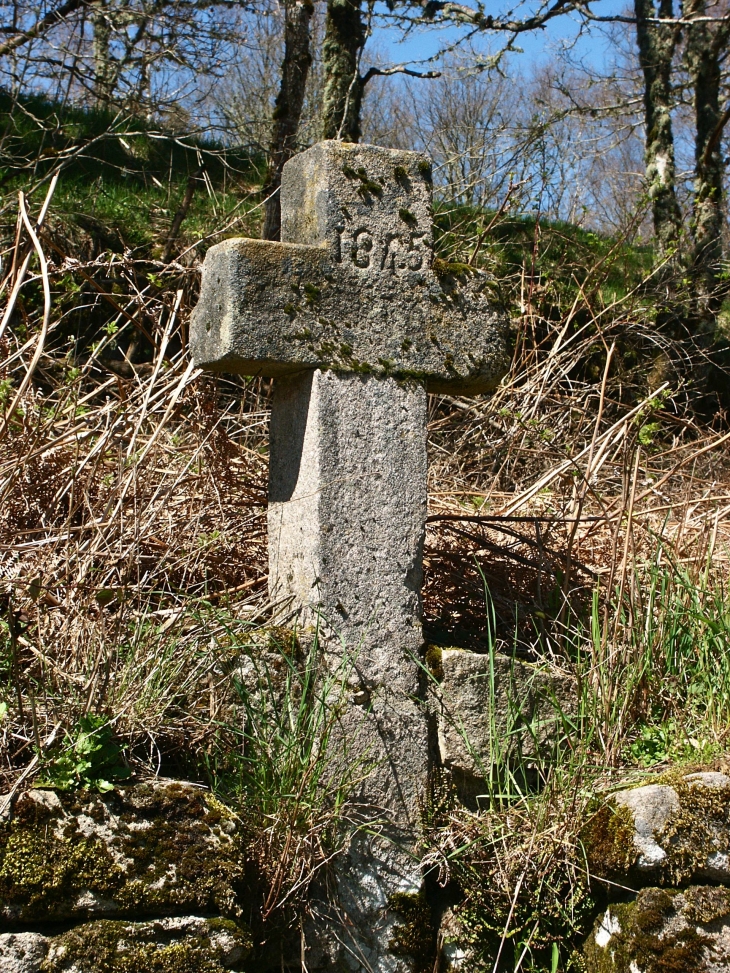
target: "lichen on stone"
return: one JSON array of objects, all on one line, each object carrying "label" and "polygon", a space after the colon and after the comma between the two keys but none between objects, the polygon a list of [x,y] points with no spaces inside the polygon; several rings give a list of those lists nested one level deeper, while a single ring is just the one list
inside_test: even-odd
[{"label": "lichen on stone", "polygon": [[11,818],[0,826],[0,913],[6,920],[32,922],[122,914],[146,915],[199,910],[236,918],[240,913],[239,894],[244,891],[245,844],[235,813],[201,789],[175,783],[133,785],[103,796],[81,791],[73,793],[30,792],[16,801]]},{"label": "lichen on stone", "polygon": [[251,937],[247,930],[229,921],[217,919],[212,920],[192,917],[180,920],[164,920],[136,923],[114,920],[99,920],[78,926],[55,938],[41,967],[41,973],[221,973],[225,970],[240,970],[251,949]]}]

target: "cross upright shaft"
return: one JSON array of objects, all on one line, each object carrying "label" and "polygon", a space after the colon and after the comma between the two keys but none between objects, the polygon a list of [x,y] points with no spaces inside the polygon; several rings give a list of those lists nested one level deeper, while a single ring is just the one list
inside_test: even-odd
[{"label": "cross upright shaft", "polygon": [[419,798],[424,796],[428,770],[428,721],[419,701],[419,656],[423,641],[421,621],[422,554],[426,516],[427,461],[426,454],[426,390],[470,393],[490,389],[502,374],[506,360],[503,318],[488,301],[485,278],[433,271],[430,162],[419,154],[326,141],[291,159],[284,168],[282,182],[282,243],[233,239],[211,249],[206,257],[200,302],[191,321],[191,346],[196,363],[212,369],[275,376],[270,435],[269,528],[270,592],[275,597],[289,596],[304,625],[317,624],[328,652],[344,644],[352,659],[351,704],[341,716],[347,746],[373,763],[373,771],[362,784],[359,800],[387,822],[388,842],[354,846],[340,880],[340,894],[352,928],[345,962],[353,968],[391,973],[402,968],[388,951],[395,919],[387,904],[395,892],[417,892],[422,879],[409,852],[417,833]]}]

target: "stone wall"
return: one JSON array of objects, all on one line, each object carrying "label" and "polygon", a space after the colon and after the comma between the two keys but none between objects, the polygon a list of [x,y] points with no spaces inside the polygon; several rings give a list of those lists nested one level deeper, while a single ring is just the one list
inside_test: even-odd
[{"label": "stone wall", "polygon": [[170,782],[123,787],[108,795],[32,790],[17,798],[0,826],[0,969],[5,973],[214,973],[225,970],[241,970],[253,944],[246,918],[252,883],[246,874],[243,832],[235,814],[202,789],[186,784]]}]

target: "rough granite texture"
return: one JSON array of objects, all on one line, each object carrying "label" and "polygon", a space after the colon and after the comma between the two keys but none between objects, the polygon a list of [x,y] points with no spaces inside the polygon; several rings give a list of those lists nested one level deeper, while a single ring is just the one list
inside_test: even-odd
[{"label": "rough granite texture", "polygon": [[36,932],[20,932],[18,933],[6,933],[0,934],[0,970],[4,973],[39,973],[48,950],[48,938]]},{"label": "rough granite texture", "polygon": [[0,968],[3,973],[222,973],[227,970],[239,971],[251,948],[250,938],[231,921],[191,916],[160,918],[146,922],[136,922],[117,920],[98,920],[76,926],[65,932],[49,936],[32,933],[0,935]]},{"label": "rough granite texture", "polygon": [[308,932],[307,968],[394,973],[412,968],[409,957],[393,946],[399,921],[393,901],[417,894],[422,885],[417,853],[420,800],[427,796],[428,726],[420,681],[422,553],[426,512],[426,390],[469,394],[493,389],[507,367],[506,320],[487,298],[491,280],[466,268],[440,267],[432,259],[431,164],[420,154],[326,141],[288,161],[282,176],[282,243],[236,240],[212,248],[206,257],[200,302],[191,321],[191,351],[197,364],[209,369],[275,376],[271,424],[269,510],[270,592],[284,623],[319,630],[320,641],[334,668],[347,656],[349,705],[342,707],[336,738],[352,767],[362,768],[362,782],[352,796],[375,834],[356,837],[346,857],[335,861],[337,900],[318,903]]},{"label": "rough granite texture", "polygon": [[421,614],[422,557],[426,511],[426,394],[420,386],[389,379],[378,380],[317,370],[276,382],[272,406],[268,520],[270,593],[273,601],[288,596],[302,609],[300,622],[313,627],[319,615],[334,636],[340,636],[355,657],[356,678],[365,692],[382,687],[417,693],[419,671],[414,658],[422,647]]},{"label": "rough granite texture", "polygon": [[234,814],[200,788],[173,782],[123,787],[105,796],[85,792],[59,793],[49,790],[32,790],[15,800],[10,818],[0,823],[0,920],[12,928],[37,926],[52,921],[75,921],[133,915],[138,918],[199,910],[237,920],[243,912],[238,896],[243,887],[244,847]]},{"label": "rough granite texture", "polygon": [[[270,591],[273,600],[290,599],[304,628],[316,626],[334,667],[345,652],[349,705],[343,708],[333,746],[344,746],[349,763],[362,766],[364,779],[352,797],[371,818],[382,822],[383,840],[359,839],[337,868],[340,881],[340,908],[348,917],[345,927],[358,933],[343,961],[384,971],[406,968],[405,960],[384,956],[397,919],[387,905],[394,893],[416,893],[422,881],[417,862],[407,851],[415,842],[420,798],[427,792],[428,720],[418,701],[419,681],[418,656],[422,648],[421,612],[422,556],[426,509],[426,394],[420,385],[317,370],[277,381],[272,408],[269,513]],[[336,959],[322,955],[324,937],[315,937],[309,969],[324,968]],[[325,927],[332,925],[332,911],[322,905]]]},{"label": "rough granite texture", "polygon": [[569,677],[499,654],[492,657],[460,649],[442,649],[440,654],[441,682],[439,690],[439,747],[443,764],[453,771],[479,778],[488,775],[490,760],[498,755],[504,757],[521,752],[524,757],[535,756],[542,746],[552,747],[561,734],[563,717],[570,718],[577,710],[576,683]]},{"label": "rough granite texture", "polygon": [[608,877],[618,874],[629,877],[637,884],[679,884],[699,880],[730,883],[730,776],[709,771],[681,776],[662,782],[616,792],[602,805],[586,829],[584,841],[591,866],[596,873]]},{"label": "rough granite texture", "polygon": [[585,973],[726,973],[730,966],[730,890],[722,886],[692,886],[681,891],[650,888],[642,890],[634,901],[612,905],[598,919],[585,945],[583,956]]},{"label": "rough granite texture", "polygon": [[282,243],[234,238],[211,248],[204,262],[201,296],[190,322],[191,351],[196,364],[207,369],[277,377],[304,368],[324,368],[347,372],[417,378],[432,392],[475,394],[493,389],[507,368],[507,321],[491,296],[493,280],[468,268],[441,265],[433,261],[430,162],[417,153],[327,141],[291,159],[284,168],[282,180]]}]

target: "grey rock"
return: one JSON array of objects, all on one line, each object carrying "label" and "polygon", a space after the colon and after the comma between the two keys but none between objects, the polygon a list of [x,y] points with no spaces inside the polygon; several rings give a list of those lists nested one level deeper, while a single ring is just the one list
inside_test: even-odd
[{"label": "grey rock", "polygon": [[475,394],[493,389],[507,368],[506,319],[491,297],[492,280],[477,271],[446,269],[433,262],[430,163],[420,154],[337,142],[324,142],[291,159],[284,168],[282,183],[282,242],[231,239],[209,249],[204,265],[200,300],[190,324],[191,351],[196,364],[208,369],[278,377],[305,367],[419,379],[432,392]]},{"label": "grey rock", "polygon": [[419,701],[419,656],[422,646],[420,586],[426,509],[426,395],[419,385],[318,370],[276,381],[271,422],[270,499],[268,516],[271,598],[291,602],[301,628],[316,628],[344,701],[330,745],[360,780],[349,795],[361,815],[377,823],[380,841],[357,840],[337,867],[339,891],[337,909],[347,917],[335,940],[325,931],[334,928],[331,909],[323,903],[310,970],[344,961],[354,969],[395,970],[407,968],[406,960],[389,956],[387,947],[395,920],[387,904],[396,892],[417,890],[422,880],[414,850],[419,820],[419,800],[427,793],[428,721]]},{"label": "grey rock", "polygon": [[442,649],[441,654],[442,681],[439,690],[439,714],[438,733],[441,758],[445,766],[453,771],[481,778],[488,774],[491,761],[521,754],[525,757],[533,757],[544,748],[553,747],[563,734],[563,721],[576,713],[577,701],[574,681],[565,675],[498,654],[491,657],[460,649]]},{"label": "grey rock", "polygon": [[41,965],[47,954],[49,941],[45,936],[32,932],[0,934],[0,970],[4,973],[39,973]]},{"label": "grey rock", "polygon": [[158,918],[145,922],[99,920],[79,925],[49,941],[42,973],[89,973],[93,969],[115,969],[115,962],[123,958],[124,968],[142,971],[149,969],[184,969],[190,973],[232,970],[240,970],[251,949],[251,938],[230,921],[193,916]]},{"label": "grey rock", "polygon": [[666,785],[647,785],[635,789],[618,792],[614,797],[615,803],[620,807],[627,807],[632,815],[635,832],[633,840],[637,853],[636,866],[639,870],[654,870],[668,855],[658,842],[657,837],[663,832],[671,818],[680,811],[679,797],[673,787]]},{"label": "grey rock", "polygon": [[174,781],[123,787],[105,795],[82,792],[59,793],[32,789],[15,800],[9,820],[0,827],[0,919],[17,924],[37,925],[51,921],[88,919],[133,914],[139,918],[194,909],[238,919],[241,909],[236,896],[243,878],[245,842],[236,815],[200,788]]},{"label": "grey rock", "polygon": [[643,874],[653,880],[659,876],[671,882],[706,880],[730,883],[730,777],[715,771],[687,775],[673,784],[652,784],[617,792],[610,800],[614,807],[629,809],[634,830],[633,843],[635,854],[631,868],[640,881]]},{"label": "grey rock", "polygon": [[353,659],[353,681],[366,693],[379,687],[417,693],[418,673],[416,657],[422,646],[420,587],[426,511],[426,394],[418,385],[404,385],[391,378],[378,380],[317,370],[276,382],[272,407],[268,521],[270,594],[273,600],[289,597],[300,609],[299,624],[319,628],[334,650],[343,643]]},{"label": "grey rock", "polygon": [[683,890],[651,888],[642,890],[634,901],[612,905],[598,919],[585,945],[583,954],[586,973],[649,973],[658,969],[690,970],[694,973],[725,973],[730,967],[730,890],[721,886],[692,886]]}]

